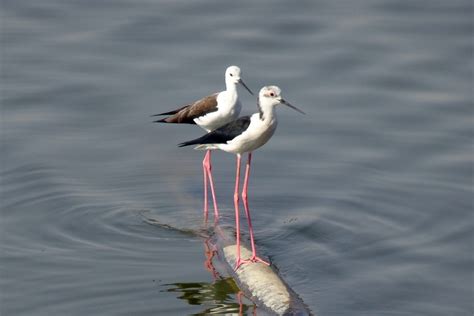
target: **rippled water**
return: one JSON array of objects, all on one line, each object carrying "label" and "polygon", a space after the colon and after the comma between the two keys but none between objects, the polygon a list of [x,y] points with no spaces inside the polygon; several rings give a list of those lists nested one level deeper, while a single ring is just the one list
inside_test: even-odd
[{"label": "rippled water", "polygon": [[[256,92],[264,84],[279,84],[286,99],[309,113],[305,116],[280,107],[279,126],[274,138],[254,155],[250,199],[259,250],[270,257],[286,281],[317,315],[469,315],[473,314],[472,121],[473,81],[472,2],[467,0],[439,1],[277,1],[201,2],[155,1],[6,0],[1,3],[1,130],[0,315],[177,315],[257,311],[250,301],[240,297],[231,279],[217,280],[205,269],[206,249],[203,238],[151,224],[145,218],[193,232],[201,229],[201,152],[175,147],[180,142],[203,134],[196,126],[167,126],[152,124],[148,115],[171,109],[223,88],[223,72],[228,64],[240,65],[244,80]],[[224,153],[214,153],[214,174],[222,211],[231,222],[234,157]],[[255,99],[241,90],[245,114],[255,111]]]}]

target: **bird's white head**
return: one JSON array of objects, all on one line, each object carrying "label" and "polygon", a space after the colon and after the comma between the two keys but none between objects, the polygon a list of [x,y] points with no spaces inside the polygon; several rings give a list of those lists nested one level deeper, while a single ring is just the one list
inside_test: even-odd
[{"label": "bird's white head", "polygon": [[253,95],[252,91],[248,88],[241,78],[241,69],[237,66],[230,66],[226,69],[225,76],[225,80],[227,88],[235,87],[237,84],[241,84],[249,93]]},{"label": "bird's white head", "polygon": [[277,86],[264,86],[259,93],[259,110],[264,112],[266,110],[270,110],[279,104],[283,104],[303,114],[305,114],[304,112],[292,105],[284,99],[282,98],[281,93],[281,89]]},{"label": "bird's white head", "polygon": [[280,104],[282,98],[281,95],[281,89],[277,86],[265,86],[260,90],[259,94],[259,98],[261,103],[264,103],[273,106]]},{"label": "bird's white head", "polygon": [[231,83],[237,84],[241,78],[241,69],[237,66],[230,66],[226,69],[225,76],[226,81],[233,82]]}]

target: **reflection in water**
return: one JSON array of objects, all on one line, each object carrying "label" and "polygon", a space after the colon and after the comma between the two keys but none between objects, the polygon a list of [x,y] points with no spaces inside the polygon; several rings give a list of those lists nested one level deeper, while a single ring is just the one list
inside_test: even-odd
[{"label": "reflection in water", "polygon": [[247,305],[243,303],[241,292],[231,277],[224,279],[218,279],[211,283],[205,282],[197,282],[181,283],[165,284],[164,286],[169,287],[164,291],[180,293],[181,294],[177,298],[185,300],[191,305],[202,305],[207,307],[204,310],[193,315],[223,314],[224,313],[238,313],[239,315],[248,314],[249,311],[255,312],[255,305]]},{"label": "reflection in water", "polygon": [[205,259],[203,264],[205,269],[211,273],[213,281],[212,283],[206,282],[191,282],[185,283],[181,282],[177,283],[163,284],[168,288],[162,291],[169,292],[180,293],[179,299],[186,300],[189,305],[202,305],[207,307],[204,310],[192,315],[202,315],[232,313],[240,315],[255,315],[257,307],[248,299],[244,295],[232,278],[220,275],[214,264],[214,260],[218,252],[216,245],[211,241],[210,232],[206,230],[197,231],[191,230],[182,230],[166,224],[161,223],[157,220],[149,217],[144,211],[140,211],[139,214],[144,222],[148,224],[172,230],[189,235],[204,238],[204,251]]},{"label": "reflection in water", "polygon": [[218,253],[215,245],[211,243],[209,238],[204,241],[205,255],[206,259],[204,263],[205,268],[210,272],[214,281],[213,283],[205,282],[174,283],[163,285],[169,287],[164,291],[180,293],[182,294],[177,298],[185,300],[191,305],[204,305],[208,307],[201,312],[193,315],[223,314],[224,313],[237,313],[240,315],[247,315],[250,311],[253,316],[256,312],[256,306],[247,300],[251,305],[244,304],[244,296],[234,281],[231,277],[221,277],[213,263],[214,256]]},{"label": "reflection in water", "polygon": [[219,274],[214,266],[213,261],[214,256],[217,254],[217,249],[215,245],[210,243],[210,239],[208,238],[207,238],[204,243],[205,251],[205,255],[206,259],[204,263],[204,267],[211,273],[214,279],[220,278]]}]

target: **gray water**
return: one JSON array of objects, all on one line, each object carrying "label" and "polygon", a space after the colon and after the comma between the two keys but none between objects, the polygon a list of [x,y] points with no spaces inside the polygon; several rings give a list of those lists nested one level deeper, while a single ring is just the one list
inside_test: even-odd
[{"label": "gray water", "polygon": [[[230,279],[216,280],[205,268],[205,246],[203,238],[148,223],[144,218],[194,232],[202,229],[202,153],[175,144],[204,134],[197,126],[154,125],[148,115],[172,109],[224,88],[223,73],[228,64],[240,65],[247,85],[256,92],[265,84],[278,84],[287,100],[307,112],[305,117],[285,107],[278,108],[279,126],[272,140],[254,154],[249,198],[259,251],[270,257],[284,279],[317,315],[473,315],[473,201],[472,197],[473,117],[473,41],[472,2],[468,0],[437,1],[391,0],[335,1],[170,1],[3,0],[1,6],[1,131],[0,315],[182,315],[227,312],[259,313],[248,299],[240,298]],[[223,220],[232,223],[235,156],[216,151],[213,168]],[[243,115],[256,111],[255,99],[242,89]]]}]

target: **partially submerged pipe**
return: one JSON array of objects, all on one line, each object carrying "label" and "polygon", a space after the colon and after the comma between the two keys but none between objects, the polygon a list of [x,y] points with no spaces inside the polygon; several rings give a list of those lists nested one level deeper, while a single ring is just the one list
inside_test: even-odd
[{"label": "partially submerged pipe", "polygon": [[[269,266],[259,262],[253,263],[247,263],[241,266],[235,271],[236,254],[235,233],[232,227],[226,227],[217,224],[200,231],[194,230],[176,228],[170,225],[163,224],[156,220],[141,214],[147,224],[156,225],[168,229],[176,230],[184,234],[197,236],[205,239],[207,243],[214,247],[218,254],[212,258],[219,261],[212,265],[218,269],[221,276],[229,274],[246,297],[253,301],[258,308],[258,315],[296,315],[300,316],[313,315],[312,313],[297,294],[285,283],[278,273],[273,264]],[[243,260],[251,257],[251,250],[241,243],[240,253]]]},{"label": "partially submerged pipe", "polygon": [[[272,266],[268,266],[259,262],[253,262],[244,264],[234,271],[236,260],[236,253],[237,247],[231,230],[215,225],[214,232],[211,242],[215,244],[218,251],[218,258],[225,263],[227,271],[233,278],[246,297],[250,299],[259,307],[264,309],[269,313],[279,315],[312,315],[310,311],[307,307],[294,291],[287,285]],[[240,251],[242,260],[250,258],[252,254],[250,250],[241,244]]]},{"label": "partially submerged pipe", "polygon": [[[248,263],[241,266],[238,270],[234,272],[235,276],[241,288],[245,286],[251,296],[270,310],[280,315],[284,315],[288,313],[291,308],[291,296],[285,285],[274,271],[269,267],[262,263],[258,262],[256,263]],[[235,266],[236,258],[236,245],[226,246],[223,250],[225,258],[231,267]],[[242,258],[249,258],[253,254],[246,248],[241,246],[240,252]]]}]

